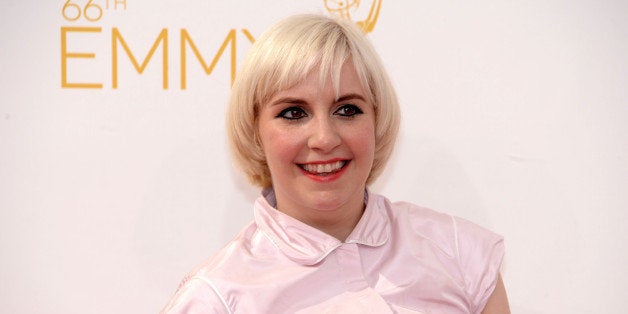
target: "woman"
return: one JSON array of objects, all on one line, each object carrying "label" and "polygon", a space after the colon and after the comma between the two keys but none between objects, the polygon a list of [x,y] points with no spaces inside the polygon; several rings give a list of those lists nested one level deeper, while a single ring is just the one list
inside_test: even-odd
[{"label": "woman", "polygon": [[254,203],[254,220],[225,248],[205,262],[184,281],[163,313],[508,313],[508,303],[499,272],[503,251],[503,238],[467,221],[407,203],[392,203],[384,197],[368,191],[367,186],[380,174],[392,151],[397,134],[400,114],[395,93],[374,49],[357,27],[348,22],[315,15],[298,15],[284,20],[269,29],[256,41],[240,70],[233,87],[228,116],[228,131],[236,162],[253,183],[263,188],[262,196]]}]

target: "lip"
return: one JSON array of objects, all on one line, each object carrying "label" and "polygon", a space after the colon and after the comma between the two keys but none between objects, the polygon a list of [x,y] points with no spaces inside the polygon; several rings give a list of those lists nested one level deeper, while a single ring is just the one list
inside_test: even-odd
[{"label": "lip", "polygon": [[[340,158],[337,158],[324,161],[317,161],[299,164],[298,163],[298,167],[304,175],[314,181],[319,182],[331,182],[336,180],[340,178],[346,171],[351,161],[352,160]],[[309,164],[307,165],[315,164],[313,165],[321,164],[325,164],[338,162],[339,161],[344,161],[345,165],[337,171],[326,175],[320,175],[314,174],[303,169],[300,165],[304,165]]]}]

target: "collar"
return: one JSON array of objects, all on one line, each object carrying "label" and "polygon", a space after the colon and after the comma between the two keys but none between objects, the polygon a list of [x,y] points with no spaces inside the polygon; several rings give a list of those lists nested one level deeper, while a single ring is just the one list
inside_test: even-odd
[{"label": "collar", "polygon": [[[262,195],[257,199],[254,206],[254,216],[255,222],[261,232],[286,256],[297,263],[305,265],[313,265],[321,261],[334,250],[343,244],[340,240],[279,211],[275,209],[276,201],[275,195],[272,189],[262,191]],[[353,243],[374,247],[381,246],[387,242],[390,234],[390,222],[385,209],[385,200],[382,196],[371,194],[367,190],[365,194],[366,208],[360,220],[352,232],[347,238],[344,243]]]}]

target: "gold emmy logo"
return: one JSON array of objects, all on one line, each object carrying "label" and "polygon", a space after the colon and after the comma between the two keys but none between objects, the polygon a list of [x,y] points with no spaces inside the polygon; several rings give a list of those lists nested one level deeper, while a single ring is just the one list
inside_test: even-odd
[{"label": "gold emmy logo", "polygon": [[366,18],[356,21],[357,25],[366,33],[371,32],[375,26],[378,18],[382,0],[372,0],[370,8],[368,8],[368,13],[364,14],[365,10],[360,8],[361,4],[361,0],[324,0],[325,6],[328,12],[339,17],[344,19],[355,20],[354,16],[361,16],[366,15]]}]

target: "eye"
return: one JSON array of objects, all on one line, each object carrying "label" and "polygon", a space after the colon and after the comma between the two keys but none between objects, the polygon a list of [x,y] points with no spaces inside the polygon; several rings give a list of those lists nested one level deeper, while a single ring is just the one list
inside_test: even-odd
[{"label": "eye", "polygon": [[351,104],[346,104],[337,109],[335,113],[333,114],[339,115],[345,117],[351,117],[360,114],[364,113],[363,112],[358,106]]},{"label": "eye", "polygon": [[301,108],[297,107],[290,107],[281,111],[277,116],[278,118],[282,118],[290,120],[295,120],[307,117],[307,113]]}]

